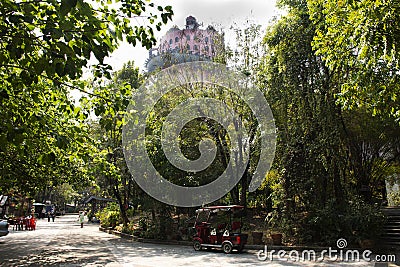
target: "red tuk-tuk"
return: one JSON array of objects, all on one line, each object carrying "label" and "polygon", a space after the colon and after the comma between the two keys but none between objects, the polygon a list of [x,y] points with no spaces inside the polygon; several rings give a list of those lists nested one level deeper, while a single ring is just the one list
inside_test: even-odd
[{"label": "red tuk-tuk", "polygon": [[196,219],[194,227],[196,232],[193,238],[193,247],[197,252],[203,248],[209,249],[214,248],[222,249],[226,254],[231,253],[234,248],[239,252],[243,251],[244,246],[247,242],[248,235],[241,233],[243,212],[245,207],[237,205],[231,205],[229,206],[213,206],[201,208],[196,211],[197,213]]}]

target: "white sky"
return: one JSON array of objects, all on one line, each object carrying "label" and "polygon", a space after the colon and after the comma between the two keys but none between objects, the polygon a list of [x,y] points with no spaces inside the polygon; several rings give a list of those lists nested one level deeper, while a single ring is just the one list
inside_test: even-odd
[{"label": "white sky", "polygon": [[[203,28],[211,24],[217,26],[217,28],[229,29],[233,24],[242,25],[248,20],[266,27],[273,17],[281,13],[275,6],[275,0],[171,0],[167,1],[155,0],[154,3],[161,6],[171,5],[174,12],[173,21],[163,26],[160,32],[155,32],[157,41],[166,33],[166,31],[174,25],[183,28],[185,23],[185,18],[190,15],[194,16],[199,23],[203,23]],[[127,43],[123,43],[105,62],[111,65],[114,70],[119,70],[128,60],[134,60],[136,64],[141,70],[145,70],[144,63],[148,56],[148,51],[140,46],[134,47]],[[230,34],[225,31],[228,40]]]}]

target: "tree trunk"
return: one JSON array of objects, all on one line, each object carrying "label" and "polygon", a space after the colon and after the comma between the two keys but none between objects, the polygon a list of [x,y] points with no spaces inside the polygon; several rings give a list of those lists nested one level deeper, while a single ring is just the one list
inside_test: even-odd
[{"label": "tree trunk", "polygon": [[114,184],[112,185],[114,196],[117,200],[120,209],[120,213],[123,223],[124,226],[127,226],[129,222],[129,219],[126,212],[126,209],[119,190],[118,187],[118,182],[113,179],[112,179]]},{"label": "tree trunk", "polygon": [[233,202],[233,204],[238,204],[239,202],[239,189],[237,184],[230,192],[231,197]]}]

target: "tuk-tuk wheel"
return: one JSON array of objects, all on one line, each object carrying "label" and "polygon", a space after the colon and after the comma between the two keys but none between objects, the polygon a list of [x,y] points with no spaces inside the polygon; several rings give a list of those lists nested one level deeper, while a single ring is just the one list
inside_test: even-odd
[{"label": "tuk-tuk wheel", "polygon": [[193,247],[195,251],[200,251],[201,249],[201,243],[197,240],[195,240],[193,244]]},{"label": "tuk-tuk wheel", "polygon": [[224,243],[223,245],[223,249],[224,253],[228,254],[231,253],[233,247],[232,246],[230,243]]}]

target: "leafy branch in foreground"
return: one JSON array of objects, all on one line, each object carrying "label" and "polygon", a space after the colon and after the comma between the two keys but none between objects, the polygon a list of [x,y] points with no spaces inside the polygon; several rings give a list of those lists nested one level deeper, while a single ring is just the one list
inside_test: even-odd
[{"label": "leafy branch in foreground", "polygon": [[[43,1],[27,1],[17,2],[9,0],[5,0],[0,2],[0,48],[0,76],[13,87],[30,85],[37,82],[40,75],[60,80],[79,78],[82,74],[82,67],[86,66],[92,55],[97,59],[101,68],[107,71],[108,65],[103,64],[104,58],[110,55],[124,39],[133,45],[140,43],[145,47],[149,48],[156,43],[153,27],[160,31],[160,26],[172,18],[173,12],[170,6],[163,7],[161,6],[155,7],[154,4],[136,0],[132,1],[126,0],[111,4],[112,1],[101,1],[91,4],[83,0]],[[144,23],[138,23],[139,17]]]}]

